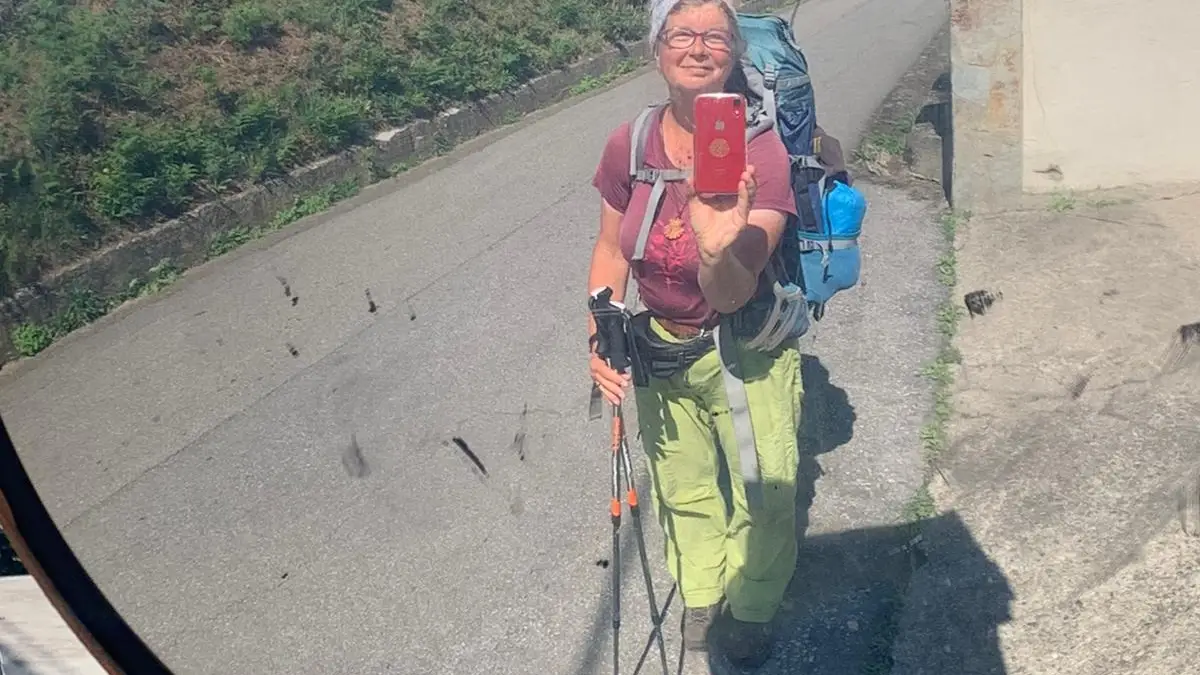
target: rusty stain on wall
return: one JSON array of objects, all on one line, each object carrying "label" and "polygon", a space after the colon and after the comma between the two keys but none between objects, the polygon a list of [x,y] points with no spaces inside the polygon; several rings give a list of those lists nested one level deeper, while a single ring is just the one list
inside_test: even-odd
[{"label": "rusty stain on wall", "polygon": [[1017,67],[1016,63],[1017,51],[1010,48],[1003,51],[1000,57],[1000,59],[1010,73],[1017,74]]},{"label": "rusty stain on wall", "polygon": [[952,25],[962,30],[971,30],[975,24],[975,20],[972,4],[972,0],[952,0],[951,17],[951,21]]},{"label": "rusty stain on wall", "polygon": [[1000,82],[993,82],[989,92],[987,111],[987,121],[989,125],[1004,125],[1006,121],[1008,106],[1004,83]]},{"label": "rusty stain on wall", "polygon": [[989,90],[984,126],[992,131],[1010,131],[1020,128],[1021,114],[1020,84],[1019,80],[1001,80],[993,82]]}]

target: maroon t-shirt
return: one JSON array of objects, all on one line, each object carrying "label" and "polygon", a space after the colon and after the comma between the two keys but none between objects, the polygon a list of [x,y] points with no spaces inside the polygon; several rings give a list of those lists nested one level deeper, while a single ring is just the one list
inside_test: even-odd
[{"label": "maroon t-shirt", "polygon": [[[643,261],[630,266],[644,304],[653,313],[685,325],[698,327],[708,324],[713,314],[701,291],[698,276],[700,263],[697,244],[691,226],[685,186],[681,181],[667,184],[658,214],[648,238]],[[621,251],[628,262],[632,257],[652,186],[643,182],[632,183],[629,174],[631,122],[619,126],[609,137],[592,183],[608,203],[623,213],[620,230]],[[794,215],[796,211],[790,177],[790,161],[785,147],[776,133],[766,132],[753,139],[748,146],[748,163],[755,167],[758,185],[753,210],[774,210]],[[676,169],[667,156],[662,138],[660,113],[647,121],[652,125],[645,149],[645,163],[652,168],[671,170]]]}]

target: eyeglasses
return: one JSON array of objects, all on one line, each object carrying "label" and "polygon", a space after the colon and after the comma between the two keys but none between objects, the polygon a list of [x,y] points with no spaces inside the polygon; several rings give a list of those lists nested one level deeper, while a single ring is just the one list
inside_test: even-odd
[{"label": "eyeglasses", "polygon": [[663,35],[662,41],[673,49],[689,49],[694,45],[697,38],[701,38],[705,46],[715,51],[732,51],[733,43],[733,38],[728,32],[717,30],[710,30],[703,33],[699,33],[686,29],[679,28],[671,31]]}]

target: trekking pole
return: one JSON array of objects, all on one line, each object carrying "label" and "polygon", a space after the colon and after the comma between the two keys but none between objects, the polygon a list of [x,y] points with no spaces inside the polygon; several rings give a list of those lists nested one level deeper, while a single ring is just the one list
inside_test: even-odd
[{"label": "trekking pole", "polygon": [[[614,675],[619,675],[620,573],[619,531],[621,519],[621,474],[623,469],[628,484],[626,496],[630,506],[643,574],[647,590],[654,635],[658,643],[664,675],[669,673],[662,630],[663,619],[658,610],[645,545],[637,493],[633,480],[632,464],[625,433],[623,413],[620,404],[612,404],[611,473],[612,491],[610,514],[613,526],[612,580],[613,584],[613,661]],[[631,367],[628,346],[628,316],[624,307],[612,301],[612,289],[605,287],[593,293],[589,305],[597,326],[597,354],[617,372],[623,374]]]},{"label": "trekking pole", "polygon": [[621,470],[618,452],[617,430],[618,418],[613,417],[614,428],[611,469],[612,495],[610,503],[610,512],[612,523],[612,601],[613,611],[612,616],[613,638],[613,669],[614,675],[619,675],[620,652],[619,639],[620,617],[620,558],[619,533],[622,510],[620,500]]},{"label": "trekking pole", "polygon": [[633,522],[643,574],[645,581],[653,626],[653,632],[659,648],[663,674],[668,675],[669,671],[662,628],[663,618],[658,609],[648,560],[637,492],[634,485],[632,463],[626,436],[622,411],[620,406],[614,406],[615,431],[619,438],[619,445],[625,473],[628,485],[627,498]]}]

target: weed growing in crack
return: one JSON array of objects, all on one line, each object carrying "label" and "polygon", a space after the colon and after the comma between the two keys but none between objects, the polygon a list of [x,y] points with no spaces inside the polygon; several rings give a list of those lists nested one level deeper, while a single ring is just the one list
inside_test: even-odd
[{"label": "weed growing in crack", "polygon": [[957,332],[958,323],[965,311],[955,303],[948,300],[942,303],[937,312],[937,324],[939,333],[947,340],[953,339]]},{"label": "weed growing in crack", "polygon": [[354,177],[315,191],[308,195],[296,199],[293,205],[280,211],[272,221],[270,225],[271,229],[279,229],[305,217],[326,211],[337,203],[354,196],[359,192],[358,182]]},{"label": "weed growing in crack", "polygon": [[853,154],[855,159],[869,166],[887,163],[889,159],[904,156],[907,149],[907,139],[909,134],[915,126],[918,117],[918,113],[911,113],[894,121],[884,129],[877,129],[868,133]]},{"label": "weed growing in crack", "polygon": [[69,291],[67,306],[60,312],[45,322],[26,322],[15,327],[10,334],[12,344],[18,353],[27,357],[35,355],[66,335],[96,321],[127,301],[159,293],[182,277],[182,270],[169,259],[163,259],[149,269],[147,278],[133,278],[125,291],[106,298],[89,289],[78,287]]},{"label": "weed growing in crack", "polygon": [[954,244],[957,234],[969,218],[969,213],[947,212],[940,218],[939,223],[945,242],[945,249],[938,259],[936,269],[939,282],[949,291],[950,298],[943,300],[936,313],[936,326],[942,341],[937,357],[922,369],[922,376],[931,383],[933,391],[933,412],[931,418],[920,430],[919,434],[925,471],[921,485],[902,510],[902,520],[914,524],[936,514],[936,505],[929,488],[932,475],[941,473],[937,463],[946,450],[948,442],[948,427],[953,411],[954,366],[962,362],[962,354],[953,343],[964,310],[951,300],[957,280],[957,263]]},{"label": "weed growing in crack", "polygon": [[1071,192],[1057,192],[1051,198],[1049,206],[1049,210],[1056,213],[1063,213],[1074,210],[1077,205],[1076,197]]},{"label": "weed growing in crack", "polygon": [[953,250],[955,239],[958,231],[961,226],[969,220],[971,216],[971,212],[960,212],[948,211],[942,215],[939,221],[940,228],[948,246]]},{"label": "weed growing in crack", "polygon": [[177,281],[182,276],[182,270],[168,259],[164,259],[148,270],[149,279],[136,278],[130,282],[128,291],[121,300],[129,299],[156,294]]},{"label": "weed growing in crack", "polygon": [[939,282],[948,288],[954,288],[957,282],[956,269],[956,260],[953,252],[946,252],[941,255],[937,261],[936,268]]},{"label": "weed growing in crack", "polygon": [[337,203],[358,194],[360,188],[356,178],[351,178],[328,186],[296,199],[293,204],[279,211],[268,224],[258,227],[236,227],[214,235],[210,241],[207,253],[208,260],[219,257],[305,217],[326,211]]},{"label": "weed growing in crack", "polygon": [[10,336],[15,349],[24,356],[31,356],[45,349],[58,339],[104,316],[110,309],[110,304],[90,290],[82,288],[73,288],[68,293],[68,300],[65,308],[58,314],[46,322],[30,322],[19,325],[13,329]]},{"label": "weed growing in crack", "polygon": [[1110,199],[1102,198],[1100,199],[1093,199],[1086,202],[1088,206],[1097,209],[1102,209],[1114,206],[1132,204],[1135,200],[1128,198]]},{"label": "weed growing in crack", "polygon": [[914,523],[936,516],[936,506],[926,481],[903,507],[902,514],[904,521]]}]

